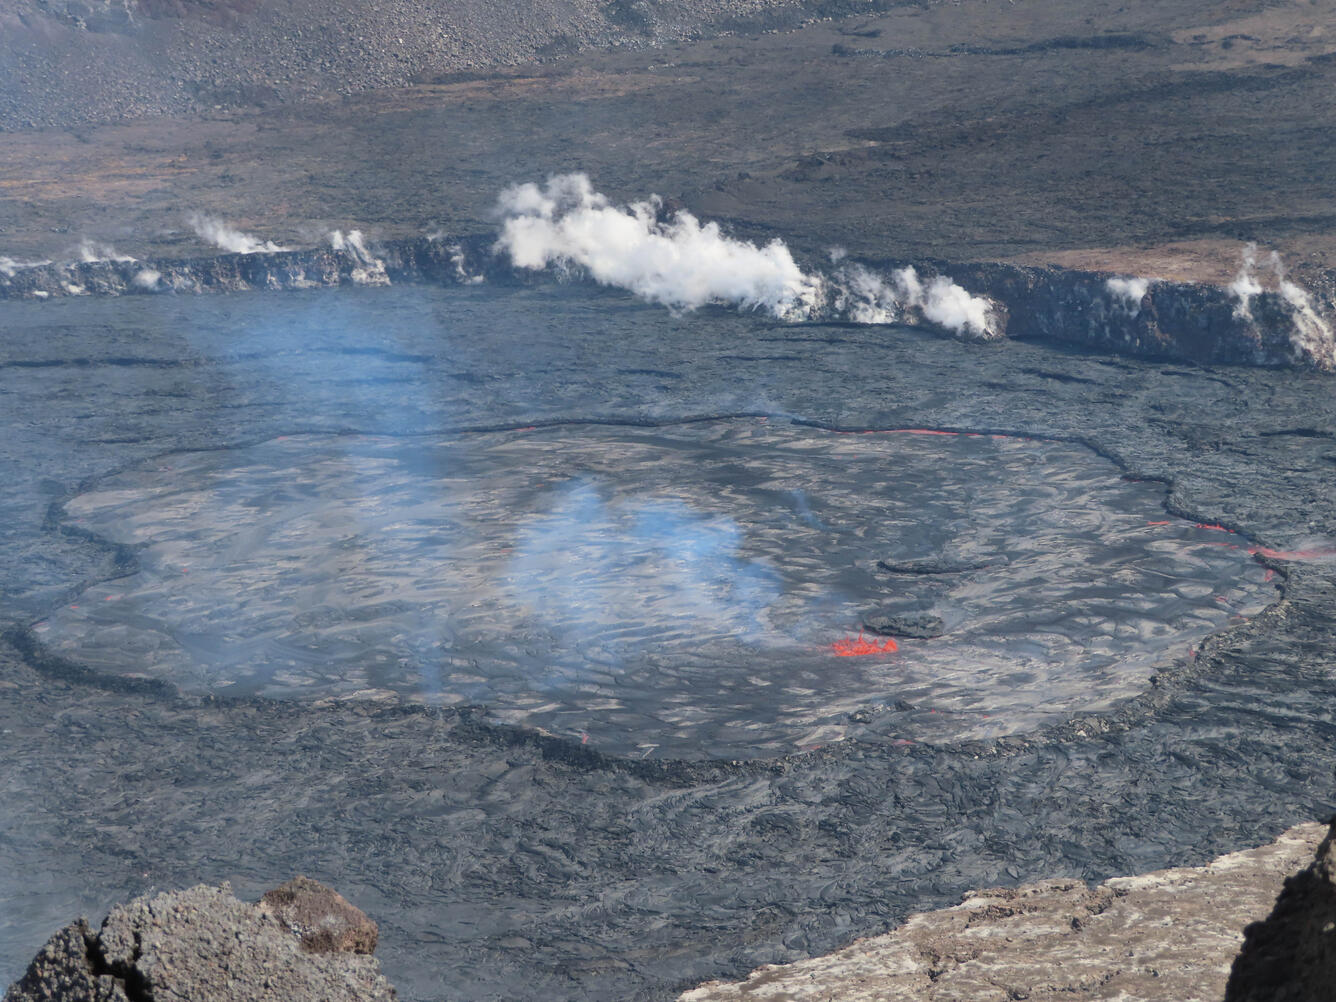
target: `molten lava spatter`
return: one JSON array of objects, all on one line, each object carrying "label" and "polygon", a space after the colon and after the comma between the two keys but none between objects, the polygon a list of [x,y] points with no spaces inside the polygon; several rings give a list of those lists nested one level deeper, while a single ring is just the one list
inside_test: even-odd
[{"label": "molten lava spatter", "polygon": [[866,640],[861,631],[856,639],[845,638],[832,644],[832,650],[837,656],[846,657],[861,656],[898,651],[898,645],[894,639],[889,638],[880,644],[875,641]]}]

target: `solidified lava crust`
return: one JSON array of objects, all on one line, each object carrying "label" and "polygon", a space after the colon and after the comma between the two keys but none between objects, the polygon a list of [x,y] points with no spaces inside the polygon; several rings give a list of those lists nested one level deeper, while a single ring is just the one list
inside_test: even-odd
[{"label": "solidified lava crust", "polygon": [[100,540],[43,530],[49,505],[116,470],[179,453],[295,434],[427,435],[464,427],[523,427],[578,418],[650,423],[694,415],[770,411],[842,428],[1006,429],[1018,434],[1085,441],[1131,476],[1167,484],[1169,513],[1235,529],[1273,553],[1322,552],[1336,532],[1328,453],[1336,416],[1329,380],[1315,373],[1158,364],[1011,342],[983,351],[906,328],[785,330],[787,362],[736,362],[764,355],[775,325],[749,316],[678,317],[585,288],[409,287],[274,297],[77,299],[6,307],[30,335],[0,348],[0,383],[9,432],[0,446],[7,613],[16,624],[0,646],[0,744],[7,795],[0,855],[0,954],[13,976],[57,925],[149,888],[228,879],[247,897],[298,871],[347,889],[381,925],[383,969],[406,998],[668,999],[686,985],[824,951],[975,888],[1066,875],[1092,879],[1202,861],[1330,810],[1336,742],[1336,575],[1328,559],[1256,558],[1282,573],[1283,597],[1265,611],[1200,643],[1193,658],[1161,667],[1148,691],[1113,710],[986,742],[835,745],[766,762],[633,761],[535,731],[495,726],[472,709],[186,697],[151,683],[89,679],[79,666],[52,659],[24,628],[90,585],[121,572]]}]

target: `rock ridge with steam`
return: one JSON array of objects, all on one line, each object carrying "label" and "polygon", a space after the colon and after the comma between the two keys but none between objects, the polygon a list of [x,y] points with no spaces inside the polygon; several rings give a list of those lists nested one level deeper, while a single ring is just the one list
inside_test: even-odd
[{"label": "rock ridge with steam", "polygon": [[[1336,273],[1322,273],[1299,298],[1293,290],[1263,289],[1249,295],[1247,313],[1239,310],[1240,299],[1234,289],[1205,283],[1148,281],[1140,300],[1133,302],[1107,272],[990,262],[961,263],[882,261],[840,265],[835,274],[846,283],[842,291],[827,288],[798,319],[821,322],[896,323],[942,328],[910,297],[896,313],[879,314],[876,296],[849,297],[850,276],[867,275],[879,283],[893,285],[899,276],[912,275],[920,290],[940,279],[991,303],[995,335],[1021,340],[1057,343],[1143,358],[1179,359],[1201,363],[1336,370],[1336,343],[1331,334],[1336,308]],[[553,280],[552,271],[518,268],[494,250],[494,236],[431,237],[378,243],[373,256],[359,237],[356,247],[345,236],[342,245],[294,250],[230,253],[171,260],[109,259],[63,263],[39,262],[0,268],[0,299],[49,299],[80,295],[130,295],[278,290],[420,282],[454,285],[486,281],[501,284],[536,284]]]},{"label": "rock ridge with steam", "polygon": [[[55,999],[67,1002],[147,1002],[154,999],[244,999],[256,1002],[391,1002],[398,997],[369,954],[375,943],[375,925],[330,889],[299,877],[252,906],[235,898],[228,887],[197,886],[187,890],[140,897],[114,908],[97,931],[81,918],[55,933],[33,960],[24,976],[7,990],[3,1002],[36,1002]],[[307,926],[335,926],[346,934],[311,946],[291,923],[298,913]]]}]

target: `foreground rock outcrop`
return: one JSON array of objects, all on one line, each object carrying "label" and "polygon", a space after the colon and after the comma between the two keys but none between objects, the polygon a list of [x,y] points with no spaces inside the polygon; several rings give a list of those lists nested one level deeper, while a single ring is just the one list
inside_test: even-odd
[{"label": "foreground rock outcrop", "polygon": [[[1324,831],[1319,824],[1302,824],[1268,845],[1223,856],[1203,867],[1179,868],[1108,881],[1091,889],[1078,880],[1056,880],[972,893],[957,907],[914,915],[892,933],[860,941],[831,955],[791,965],[762,967],[742,983],[710,983],[681,996],[681,1002],[834,1002],[910,1001],[917,1002],[1002,1002],[1019,999],[1211,1000],[1221,998],[1246,922],[1267,912],[1281,877],[1310,858]],[[1317,1000],[1331,995],[1262,993],[1237,998]],[[1330,879],[1333,843],[1329,836],[1316,866]]]},{"label": "foreground rock outcrop", "polygon": [[322,954],[344,952],[369,955],[374,953],[378,940],[378,928],[363,912],[331,889],[307,877],[299,876],[279,887],[266,893],[258,904],[259,908],[273,915],[297,936],[304,951]]},{"label": "foreground rock outcrop", "polygon": [[34,1002],[57,999],[66,1002],[132,1002],[151,999],[244,1000],[283,1002],[390,1002],[398,997],[369,954],[377,937],[374,923],[332,891],[302,877],[268,894],[258,905],[241,902],[227,888],[202,885],[187,890],[142,897],[115,908],[97,931],[82,918],[56,933],[33,960],[23,978],[8,989],[3,1002]]},{"label": "foreground rock outcrop", "polygon": [[1287,879],[1269,917],[1246,928],[1244,946],[1234,963],[1225,1002],[1316,1002],[1336,998],[1336,820],[1333,824],[1312,862],[1304,869]]}]

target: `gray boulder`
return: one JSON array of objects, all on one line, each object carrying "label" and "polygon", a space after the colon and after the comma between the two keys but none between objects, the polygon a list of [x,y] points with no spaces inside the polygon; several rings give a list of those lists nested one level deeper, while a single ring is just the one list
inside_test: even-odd
[{"label": "gray boulder", "polygon": [[917,639],[928,639],[940,637],[946,632],[946,626],[941,617],[928,613],[899,613],[884,609],[869,613],[863,619],[863,625],[867,630],[880,635]]},{"label": "gray boulder", "polygon": [[[362,952],[315,953],[303,948],[300,937],[267,906],[238,901],[226,884],[142,897],[115,908],[96,932],[82,919],[57,932],[34,959],[23,978],[8,989],[3,1002],[122,1002],[172,998],[215,1002],[390,1002],[398,996],[381,974],[376,960]],[[335,893],[307,880],[304,892],[317,888],[342,901]],[[362,946],[367,943],[365,927],[352,941]]]}]

